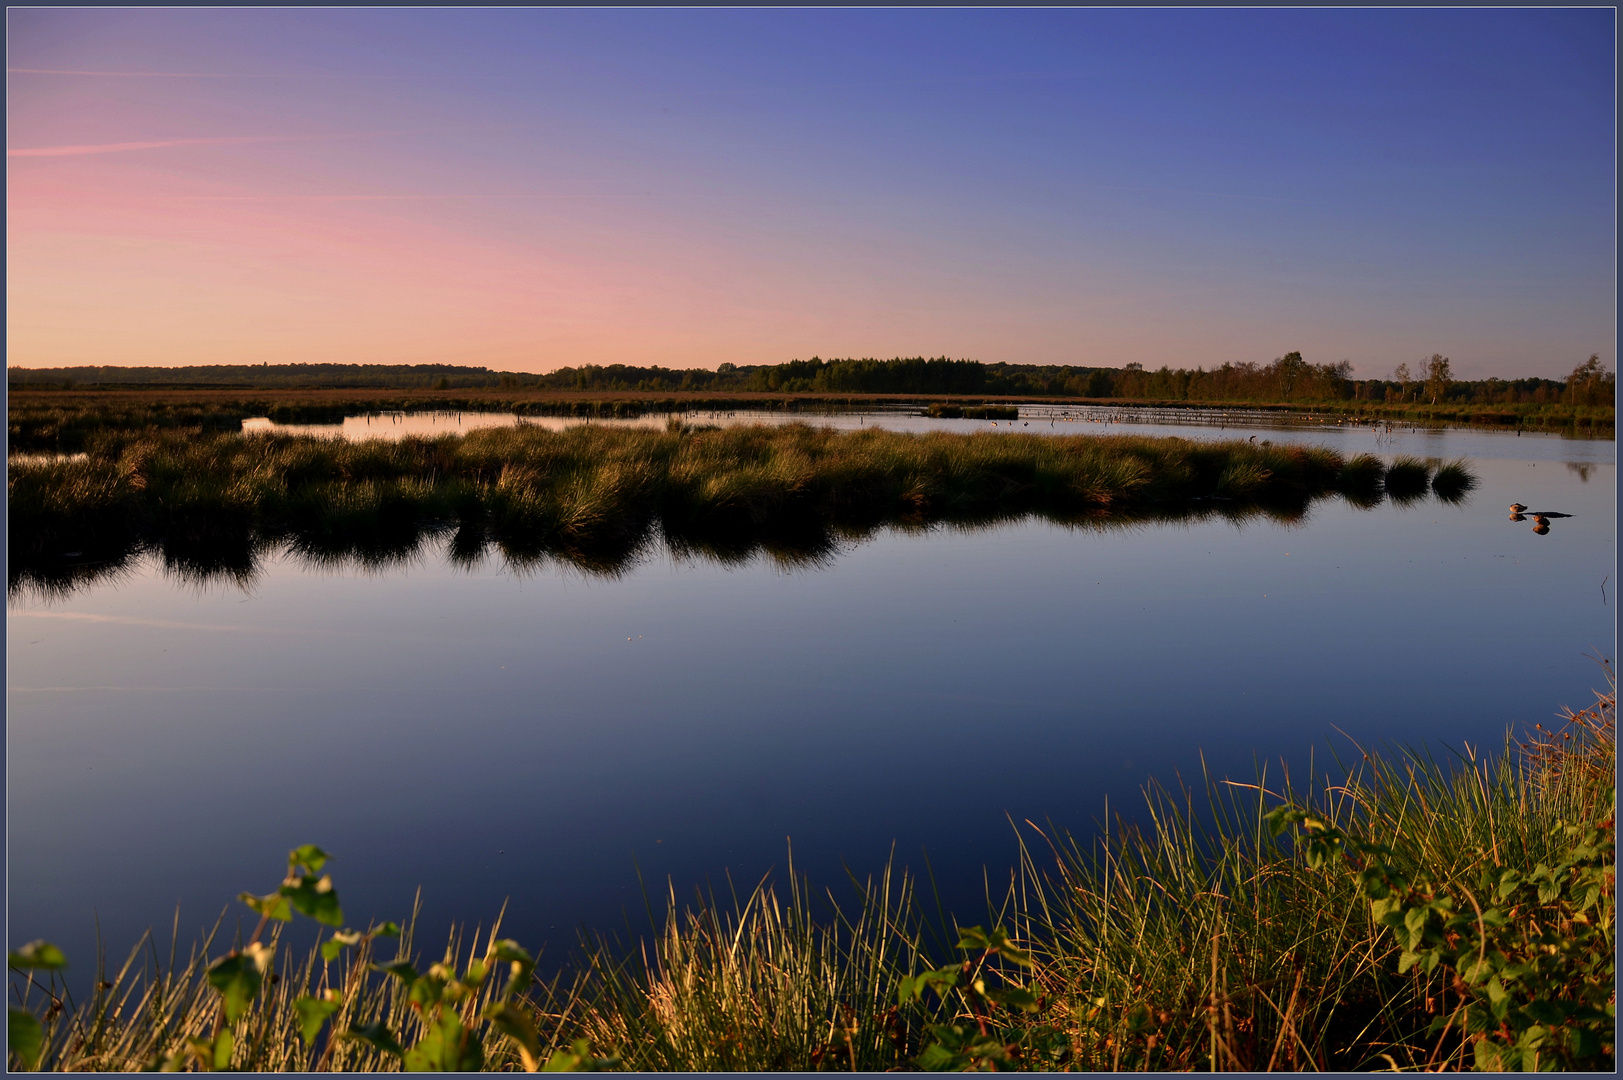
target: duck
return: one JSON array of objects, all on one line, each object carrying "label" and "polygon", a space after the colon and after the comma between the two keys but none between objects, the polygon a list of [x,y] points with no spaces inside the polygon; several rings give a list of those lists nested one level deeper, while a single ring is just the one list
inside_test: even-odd
[{"label": "duck", "polygon": [[1511,514],[1520,514],[1527,510],[1527,506],[1518,502],[1515,502],[1510,505],[1509,509]]}]

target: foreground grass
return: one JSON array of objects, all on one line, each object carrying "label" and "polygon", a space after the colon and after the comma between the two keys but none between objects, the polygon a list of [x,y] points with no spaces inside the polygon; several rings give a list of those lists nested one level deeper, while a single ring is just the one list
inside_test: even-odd
[{"label": "foreground grass", "polygon": [[281,544],[310,559],[383,562],[407,556],[428,536],[447,536],[453,558],[475,560],[493,547],[514,564],[555,557],[590,571],[616,572],[658,538],[676,552],[736,561],[763,549],[786,561],[824,558],[842,541],[885,527],[924,528],[940,523],[981,525],[1034,513],[1061,522],[1104,526],[1153,519],[1266,513],[1285,520],[1301,518],[1312,500],[1342,492],[1360,505],[1422,497],[1461,498],[1474,481],[1421,462],[1383,488],[1387,466],[1367,455],[1348,462],[1325,448],[1122,436],[844,432],[804,425],[698,428],[672,422],[663,430],[585,425],[558,432],[523,426],[427,439],[355,442],[289,435],[237,435],[155,429],[97,436],[82,459],[14,460],[8,472],[11,583],[48,587],[116,568],[138,551],[159,550],[170,567],[188,572],[247,574],[263,551]]},{"label": "foreground grass", "polygon": [[1298,789],[1284,776],[1247,784],[1208,782],[1202,803],[1155,788],[1141,826],[1118,823],[1086,842],[1050,829],[1022,831],[1020,866],[1003,893],[989,897],[988,930],[928,918],[904,874],[859,883],[853,903],[822,901],[791,871],[786,894],[765,885],[730,903],[669,901],[663,927],[633,946],[588,936],[550,978],[537,980],[528,954],[496,936],[455,933],[427,971],[410,925],[328,935],[325,950],[292,957],[274,928],[294,909],[335,927],[342,921],[316,849],[294,851],[280,892],[244,899],[266,915],[248,944],[204,940],[179,964],[144,940],[118,972],[99,972],[92,1000],[76,1005],[50,972],[62,958],[42,942],[14,952],[12,1067],[121,1070],[161,1067],[365,1071],[410,1068],[713,1070],[1052,1069],[1056,1070],[1612,1068],[1615,1061],[1615,689],[1559,727],[1496,754],[1439,762],[1419,754],[1363,755],[1343,776]]}]

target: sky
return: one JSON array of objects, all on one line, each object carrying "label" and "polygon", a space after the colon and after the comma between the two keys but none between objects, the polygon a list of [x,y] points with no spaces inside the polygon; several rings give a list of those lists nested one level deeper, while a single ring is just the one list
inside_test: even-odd
[{"label": "sky", "polygon": [[1610,9],[1060,10],[9,9],[8,16],[7,346],[12,366],[337,362],[470,364],[520,372],[609,363],[697,367],[835,357],[948,356],[993,362],[1151,367],[1266,362],[1292,349],[1372,378],[1441,351],[1460,377],[1563,376],[1593,352],[1615,368],[1615,15]]}]

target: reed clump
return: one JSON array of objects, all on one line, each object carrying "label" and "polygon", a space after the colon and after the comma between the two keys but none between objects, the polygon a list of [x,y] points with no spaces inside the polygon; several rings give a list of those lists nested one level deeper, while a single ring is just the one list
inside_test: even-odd
[{"label": "reed clump", "polygon": [[514,562],[554,557],[609,573],[623,567],[657,537],[676,549],[734,559],[763,548],[790,558],[819,558],[844,539],[887,526],[973,525],[1035,514],[1053,521],[1084,525],[1221,514],[1299,519],[1312,501],[1345,488],[1346,466],[1328,449],[1125,436],[1054,436],[1017,433],[913,434],[870,429],[850,433],[808,425],[701,427],[676,422],[662,430],[584,425],[556,432],[525,425],[455,436],[359,441],[272,434],[220,434],[162,429],[106,432],[91,436],[81,460],[13,461],[8,473],[12,582],[60,583],[143,549],[161,550],[169,565],[241,573],[267,545],[280,544],[308,557],[380,563],[408,554],[426,537],[451,533],[456,557],[474,560],[493,546]]},{"label": "reed clump", "polygon": [[[1490,756],[1468,749],[1447,762],[1418,752],[1359,753],[1351,765],[1298,786],[1287,776],[1240,783],[1208,778],[1202,793],[1150,788],[1144,813],[1083,839],[1051,828],[1022,827],[1017,867],[975,926],[924,909],[907,875],[891,870],[855,885],[848,902],[815,893],[791,868],[783,890],[765,881],[740,898],[667,899],[665,918],[638,943],[587,935],[546,980],[517,943],[454,933],[439,962],[424,970],[408,924],[330,933],[316,950],[295,956],[277,933],[228,948],[210,936],[178,964],[145,939],[117,973],[97,972],[93,997],[77,1005],[54,973],[62,957],[42,942],[11,953],[21,1015],[13,1020],[12,1066],[67,1070],[196,1067],[373,1071],[412,1067],[691,1070],[1067,1069],[1106,1070],[1610,1069],[1615,1065],[1615,681],[1609,683],[1593,705]],[[249,904],[275,915],[280,896],[329,927],[341,924],[335,892],[312,882],[326,853],[303,847],[288,858],[316,868]]]},{"label": "reed clump", "polygon": [[1413,502],[1424,496],[1430,479],[1431,467],[1428,462],[1408,455],[1398,455],[1387,468],[1384,480],[1384,490],[1388,497],[1401,504]]},{"label": "reed clump", "polygon": [[1469,470],[1468,463],[1461,459],[1441,463],[1432,477],[1431,481],[1433,493],[1440,499],[1449,503],[1458,503],[1463,501],[1468,492],[1477,487],[1477,479]]}]

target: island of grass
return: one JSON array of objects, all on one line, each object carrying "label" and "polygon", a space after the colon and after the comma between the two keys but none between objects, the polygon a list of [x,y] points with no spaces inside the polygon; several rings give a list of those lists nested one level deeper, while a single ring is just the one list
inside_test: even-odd
[{"label": "island of grass", "polygon": [[1386,464],[1367,454],[1349,460],[1320,447],[1121,436],[1052,436],[1007,432],[910,434],[876,429],[841,431],[802,424],[700,427],[671,422],[663,429],[582,425],[555,432],[535,426],[480,430],[461,436],[361,441],[274,434],[216,434],[170,429],[100,433],[77,458],[15,459],[8,472],[11,583],[64,584],[76,575],[104,571],[141,550],[158,549],[172,568],[245,574],[269,544],[317,559],[389,560],[414,551],[426,536],[447,534],[453,558],[473,559],[494,545],[513,563],[557,556],[589,570],[616,571],[657,537],[675,551],[736,561],[761,549],[787,560],[825,557],[840,539],[862,537],[881,527],[924,528],[939,523],[973,526],[1035,514],[1056,522],[1099,526],[1214,515],[1300,518],[1313,500],[1341,494],[1359,506],[1426,495],[1457,501],[1474,482],[1462,463],[1403,462],[1388,481]]}]

